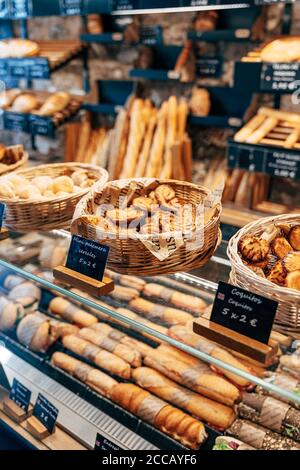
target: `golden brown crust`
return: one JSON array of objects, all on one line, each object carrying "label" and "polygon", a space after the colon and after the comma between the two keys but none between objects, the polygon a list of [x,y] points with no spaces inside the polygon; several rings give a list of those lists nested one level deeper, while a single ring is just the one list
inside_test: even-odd
[{"label": "golden brown crust", "polygon": [[293,289],[300,290],[300,270],[296,271],[295,271],[288,274],[286,280],[286,286]]},{"label": "golden brown crust", "polygon": [[267,279],[272,282],[280,286],[284,286],[286,278],[287,272],[282,261],[278,261],[275,265],[271,270],[267,276]]},{"label": "golden brown crust", "polygon": [[290,251],[293,251],[293,249],[289,242],[282,236],[283,237],[278,237],[272,242],[271,247],[273,252],[277,257],[281,259],[285,257]]},{"label": "golden brown crust", "polygon": [[288,235],[288,239],[293,249],[297,251],[300,251],[300,225],[295,225],[297,226],[292,227]]},{"label": "golden brown crust", "polygon": [[283,260],[283,265],[288,272],[293,272],[299,270],[300,270],[300,253],[296,252],[291,252],[286,255]]},{"label": "golden brown crust", "polygon": [[265,259],[269,252],[270,247],[268,242],[259,238],[259,237],[249,235],[240,240],[239,245],[239,250],[244,258],[249,261],[256,262],[262,261]]}]

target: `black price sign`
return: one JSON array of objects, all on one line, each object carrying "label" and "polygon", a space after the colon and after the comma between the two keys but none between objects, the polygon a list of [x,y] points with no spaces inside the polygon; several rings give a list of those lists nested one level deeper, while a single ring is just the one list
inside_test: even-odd
[{"label": "black price sign", "polygon": [[29,4],[30,4],[29,0],[11,0],[10,5],[10,16],[13,18],[19,19],[26,18],[28,17],[30,13],[29,8]]},{"label": "black price sign", "polygon": [[72,239],[66,264],[66,267],[70,269],[97,280],[102,281],[108,257],[109,247],[85,238],[75,235]]},{"label": "black price sign", "polygon": [[216,295],[210,320],[225,327],[258,341],[267,344],[269,340],[277,309],[278,303],[274,301],[224,282],[219,282],[218,290]]},{"label": "black price sign", "polygon": [[0,203],[0,231],[1,231],[3,224],[3,220],[5,212],[5,209],[6,207],[4,203]]},{"label": "black price sign", "polygon": [[82,4],[81,0],[60,0],[60,9],[61,15],[65,16],[80,15],[81,15],[82,9]]},{"label": "black price sign", "polygon": [[218,77],[222,74],[223,64],[223,59],[219,57],[198,57],[196,61],[196,66],[197,76],[201,77],[205,76],[206,77]]},{"label": "black price sign", "polygon": [[16,403],[16,405],[20,407],[21,409],[27,413],[30,403],[31,395],[31,391],[16,379],[14,377],[12,387],[10,393],[9,398]]},{"label": "black price sign", "polygon": [[105,437],[103,436],[99,433],[97,433],[97,435],[94,450],[99,451],[117,451],[121,450],[119,446],[109,440]]},{"label": "black price sign", "polygon": [[40,393],[39,394],[36,403],[33,410],[33,414],[46,428],[50,434],[52,433],[59,413],[58,409],[50,402]]},{"label": "black price sign", "polygon": [[265,63],[262,65],[260,85],[260,89],[267,92],[272,91],[276,91],[280,92],[291,93],[295,91],[299,88],[300,82],[300,64],[296,62],[297,63],[275,63],[271,64]]}]

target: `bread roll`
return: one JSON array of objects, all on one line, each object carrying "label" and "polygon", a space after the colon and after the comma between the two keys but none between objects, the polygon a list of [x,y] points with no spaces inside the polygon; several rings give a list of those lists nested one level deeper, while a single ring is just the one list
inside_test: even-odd
[{"label": "bread roll", "polygon": [[38,108],[39,104],[39,102],[37,98],[33,94],[27,93],[22,93],[21,95],[17,96],[13,102],[11,109],[15,112],[25,113],[29,113],[33,111]]},{"label": "bread roll", "polygon": [[185,445],[192,449],[196,449],[203,444],[207,437],[203,424],[181,411],[169,405],[165,402],[155,397],[149,393],[134,385],[130,384],[118,384],[111,390],[111,396],[112,400],[124,408],[138,416]]},{"label": "bread roll", "polygon": [[112,389],[116,384],[117,386],[117,381],[112,378],[104,373],[96,369],[94,369],[86,364],[63,353],[55,352],[52,356],[52,363],[56,366],[72,375],[92,388],[101,394],[105,396],[109,396]]},{"label": "bread roll", "polygon": [[38,111],[38,115],[43,116],[52,116],[57,112],[62,111],[67,106],[70,101],[70,97],[69,93],[65,92],[58,92],[53,94],[48,98],[46,100],[39,110]]},{"label": "bread roll", "polygon": [[138,351],[120,343],[115,340],[110,338],[100,331],[90,328],[84,328],[80,330],[79,335],[82,338],[112,353],[121,358],[132,366],[137,367],[141,365],[141,356]]},{"label": "bread roll", "polygon": [[123,301],[128,302],[133,299],[139,297],[139,291],[134,288],[116,285],[113,291],[108,295],[113,298]]},{"label": "bread roll", "polygon": [[226,405],[232,405],[240,399],[240,394],[238,389],[232,384],[227,381],[223,378],[213,373],[208,366],[204,363],[200,366],[193,367],[181,361],[163,355],[158,351],[154,350],[144,358],[144,364],[157,370],[173,380],[203,395]]},{"label": "bread roll", "polygon": [[0,94],[0,108],[5,109],[11,106],[15,99],[22,93],[20,89],[14,88],[13,89],[2,91]]},{"label": "bread roll", "polygon": [[85,358],[94,363],[98,366],[114,374],[126,379],[129,379],[131,374],[131,369],[129,364],[119,357],[90,343],[79,337],[75,335],[68,335],[63,338],[63,343],[64,347],[84,358]]},{"label": "bread roll", "polygon": [[34,284],[28,281],[29,282],[24,282],[18,285],[11,289],[8,295],[8,298],[22,304],[24,307],[28,307],[40,300],[41,294],[41,289]]},{"label": "bread roll", "polygon": [[66,320],[76,324],[80,327],[87,327],[99,321],[92,315],[77,307],[66,299],[60,297],[56,297],[51,300],[49,307],[49,311],[54,314],[58,315]]},{"label": "bread roll", "polygon": [[13,329],[17,321],[23,317],[25,313],[24,309],[22,305],[9,300],[6,296],[0,296],[0,331],[7,331]]},{"label": "bread roll", "polygon": [[208,305],[202,299],[176,291],[172,289],[165,287],[159,284],[151,283],[147,283],[144,288],[143,293],[146,297],[160,298],[165,302],[170,303],[179,308],[187,309],[200,316],[200,315]]},{"label": "bread roll", "polygon": [[216,402],[190,391],[178,385],[153,369],[146,367],[141,367],[134,370],[132,374],[133,380],[140,386],[161,398],[187,411],[194,416],[219,429],[224,430],[232,424],[235,418],[235,414],[232,408],[226,406]]},{"label": "bread roll", "polygon": [[189,321],[193,319],[192,315],[186,312],[176,309],[153,303],[141,298],[137,298],[129,301],[129,307],[144,315],[151,320],[159,320],[169,326],[178,324],[185,325]]}]

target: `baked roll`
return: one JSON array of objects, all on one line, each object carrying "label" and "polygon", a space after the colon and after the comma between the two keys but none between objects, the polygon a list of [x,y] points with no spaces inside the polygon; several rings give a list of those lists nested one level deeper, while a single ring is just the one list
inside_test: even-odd
[{"label": "baked roll", "polygon": [[54,314],[59,316],[68,321],[74,323],[80,327],[86,327],[90,326],[98,321],[97,318],[81,309],[67,300],[63,298],[59,297],[54,297],[51,301],[49,305],[49,311]]},{"label": "baked roll", "polygon": [[14,101],[22,92],[20,89],[14,88],[15,89],[6,90],[1,92],[0,95],[0,108],[4,109],[8,108],[12,105]]},{"label": "baked roll", "polygon": [[129,307],[140,313],[145,316],[149,319],[154,321],[159,320],[163,323],[169,326],[180,324],[181,325],[185,325],[189,321],[193,319],[192,315],[186,312],[182,311],[178,309],[172,308],[157,304],[151,302],[141,298],[137,298],[129,301]]},{"label": "baked roll", "polygon": [[154,350],[144,358],[144,364],[151,367],[165,375],[176,382],[220,403],[231,406],[240,399],[240,394],[238,388],[223,378],[213,373],[209,367],[204,363],[196,366],[192,366],[168,356],[163,355],[158,351]]},{"label": "baked roll", "polygon": [[235,416],[233,409],[229,407],[211,400],[178,385],[153,369],[146,367],[141,367],[133,370],[132,375],[133,380],[141,387],[176,406],[177,406],[187,411],[195,417],[221,430],[225,430],[233,423]]},{"label": "baked roll", "polygon": [[131,374],[131,369],[129,364],[119,357],[90,343],[79,337],[75,335],[69,335],[64,337],[62,341],[65,348],[94,363],[98,366],[114,374],[126,379],[129,379]]},{"label": "baked roll", "polygon": [[70,374],[79,380],[83,382],[94,390],[103,395],[107,397],[110,396],[110,392],[115,385],[117,385],[117,381],[112,378],[106,374],[97,369],[95,369],[86,364],[63,353],[55,352],[52,356],[51,360],[54,365],[59,368]]},{"label": "baked roll", "polygon": [[0,331],[7,331],[13,329],[16,324],[25,314],[24,309],[22,305],[17,303],[10,300],[4,296],[0,296]]},{"label": "baked roll", "polygon": [[22,94],[16,97],[12,104],[11,109],[12,111],[22,113],[29,113],[35,110],[39,107],[39,102],[35,95],[28,93],[22,93]]},{"label": "baked roll", "polygon": [[137,367],[141,365],[141,355],[138,351],[115,340],[107,336],[100,331],[90,328],[84,328],[79,331],[79,336],[87,341],[88,341],[99,347],[104,349],[112,353],[121,358],[132,366]]},{"label": "baked roll", "polygon": [[128,302],[135,298],[139,297],[139,291],[136,289],[131,287],[127,287],[118,285],[115,285],[115,287],[113,291],[109,294],[112,298],[123,301]]},{"label": "baked roll", "polygon": [[116,384],[111,391],[111,397],[113,401],[165,433],[188,447],[192,449],[196,449],[204,443],[207,437],[204,425],[200,422],[181,411],[169,405],[161,399],[155,397],[148,392],[143,390],[137,386],[130,384]]},{"label": "baked roll", "polygon": [[66,107],[69,103],[71,98],[68,92],[58,92],[53,94],[48,98],[46,100],[36,113],[37,114],[41,116],[52,116],[56,113],[61,111],[66,108]]},{"label": "baked roll", "polygon": [[21,304],[26,308],[32,306],[34,303],[39,301],[41,297],[41,289],[34,284],[28,281],[29,282],[24,282],[17,285],[10,290],[8,297],[10,300],[14,300]]}]

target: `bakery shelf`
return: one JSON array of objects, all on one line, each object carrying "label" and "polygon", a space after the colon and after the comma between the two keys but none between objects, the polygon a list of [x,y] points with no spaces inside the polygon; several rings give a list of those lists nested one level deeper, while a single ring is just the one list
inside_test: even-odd
[{"label": "bakery shelf", "polygon": [[287,149],[283,148],[257,144],[247,144],[231,141],[229,141],[227,153],[228,167],[231,168],[239,168],[254,172],[259,172],[271,175],[272,176],[285,177],[297,180],[300,180],[300,151]]},{"label": "bakery shelf", "polygon": [[[85,33],[80,36],[81,41],[87,43],[110,44],[118,44],[127,43],[124,39],[124,34],[121,28],[117,29],[114,23],[110,22],[107,26],[107,20],[104,20],[104,32],[100,34],[95,34]],[[149,46],[159,45],[163,43],[163,32],[162,27],[158,25],[153,26],[142,26],[140,29],[140,38],[139,42],[134,44],[141,44]]]}]

